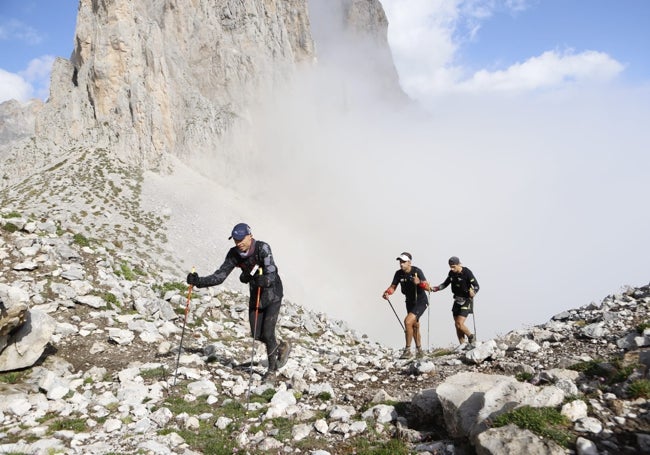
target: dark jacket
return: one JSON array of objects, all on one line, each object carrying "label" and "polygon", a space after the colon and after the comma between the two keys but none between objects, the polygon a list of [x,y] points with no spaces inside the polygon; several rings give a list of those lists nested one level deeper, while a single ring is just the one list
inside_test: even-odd
[{"label": "dark jacket", "polygon": [[[273,302],[280,301],[283,296],[283,285],[273,258],[270,246],[264,242],[253,239],[253,243],[247,254],[241,253],[235,246],[229,250],[223,263],[217,270],[210,275],[199,278],[198,288],[207,287],[221,284],[236,267],[241,268],[240,281],[249,284],[250,294],[249,304],[253,309],[256,304],[258,287],[261,288],[260,303],[260,309],[264,308]],[[262,274],[258,275],[261,267]]]},{"label": "dark jacket", "polygon": [[468,268],[463,266],[461,272],[457,273],[450,270],[446,279],[443,283],[439,285],[440,290],[444,289],[451,283],[453,295],[458,297],[469,298],[470,296],[469,292],[470,288],[474,289],[475,293],[478,293],[479,289],[479,285],[471,270]]}]

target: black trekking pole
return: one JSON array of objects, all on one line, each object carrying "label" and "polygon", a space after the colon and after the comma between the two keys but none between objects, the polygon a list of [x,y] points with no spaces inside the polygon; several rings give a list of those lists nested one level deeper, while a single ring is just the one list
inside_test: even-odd
[{"label": "black trekking pole", "polygon": [[426,312],[427,310],[427,350],[430,351],[430,307],[429,309],[430,303],[431,295],[430,291],[428,291],[428,295],[429,303],[428,301]]},{"label": "black trekking pole", "polygon": [[472,315],[474,331],[474,339],[477,340],[478,340],[477,336],[476,327],[476,319],[474,309],[474,302],[472,297]]},{"label": "black trekking pole", "polygon": [[[173,387],[176,385],[178,369],[180,360],[180,356],[182,351],[182,346],[185,329],[188,314],[189,310],[193,285],[189,285],[188,290],[187,300],[185,310],[181,338],[179,346],[176,366],[175,371]],[[192,271],[193,274],[195,272],[195,268],[193,266]]]},{"label": "black trekking pole", "polygon": [[406,330],[402,322],[396,312],[392,304],[388,298],[386,296],[386,300],[387,300],[397,319],[404,332],[406,332]]}]

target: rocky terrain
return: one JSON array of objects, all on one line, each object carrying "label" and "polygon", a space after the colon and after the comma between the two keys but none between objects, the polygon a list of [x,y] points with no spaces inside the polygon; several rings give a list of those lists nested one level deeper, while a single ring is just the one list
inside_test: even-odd
[{"label": "rocky terrain", "polygon": [[[180,277],[157,268],[140,257],[115,250],[59,221],[32,218],[16,212],[2,212],[0,245],[2,318],[0,324],[0,377],[3,399],[0,405],[0,452],[37,454],[190,453],[520,453],[525,448],[533,453],[628,454],[650,452],[650,423],[648,365],[650,285],[606,297],[602,302],[560,313],[546,324],[452,350],[434,349],[421,359],[399,360],[399,351],[386,348],[349,329],[346,324],[309,311],[290,301],[283,306],[278,335],[293,342],[292,356],[274,381],[262,381],[266,357],[262,345],[255,345],[252,371],[250,367],[252,345],[247,324],[247,297],[220,287],[192,292],[186,320],[187,290]],[[498,417],[536,408],[554,411],[564,418],[551,431],[500,424]]]},{"label": "rocky terrain", "polygon": [[[324,77],[335,90],[323,97],[348,114],[359,96],[404,102],[386,40],[386,18],[378,0],[357,0],[269,1],[199,0],[189,5],[173,1],[80,1],[72,59],[58,59],[53,69],[50,100],[44,105],[20,106],[4,103],[0,112],[0,388],[0,454],[230,454],[234,453],[387,454],[446,454],[577,453],[581,455],[650,453],[649,286],[626,289],[605,297],[601,303],[565,311],[543,325],[453,348],[435,348],[418,359],[399,359],[399,351],[381,345],[324,314],[307,310],[303,302],[285,301],[278,326],[278,336],[294,344],[289,360],[276,377],[264,381],[265,353],[248,335],[247,298],[229,284],[188,294],[186,254],[177,248],[194,240],[202,252],[209,247],[203,241],[240,216],[239,205],[270,215],[265,203],[255,207],[236,179],[239,171],[258,181],[258,167],[249,167],[245,152],[265,154],[267,143],[256,144],[252,132],[270,126],[252,115],[258,98],[279,97],[304,65],[341,64],[357,68],[362,88],[349,82],[356,76]],[[217,213],[220,225],[200,220],[207,232],[198,230],[189,207]],[[295,160],[291,146],[268,160]],[[198,183],[196,192],[182,194],[177,187]],[[216,187],[197,180],[210,170]],[[218,165],[202,167],[201,155],[209,155]],[[331,23],[318,18],[336,16],[335,35],[329,34]],[[147,179],[158,183],[144,196]],[[301,126],[290,124],[292,134]]]}]

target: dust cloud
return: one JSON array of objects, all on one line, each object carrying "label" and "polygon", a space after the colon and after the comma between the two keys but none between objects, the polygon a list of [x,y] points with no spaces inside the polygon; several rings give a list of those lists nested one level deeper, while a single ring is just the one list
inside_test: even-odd
[{"label": "dust cloud", "polygon": [[[314,23],[319,63],[301,71],[286,89],[272,93],[252,115],[254,155],[224,171],[219,184],[188,174],[155,187],[175,188],[167,203],[193,213],[173,209],[171,240],[179,246],[179,253],[204,276],[219,266],[231,243],[226,240],[233,225],[242,220],[251,225],[255,237],[270,243],[284,283],[286,298],[307,308],[347,322],[349,326],[393,348],[403,346],[403,333],[389,305],[380,297],[398,267],[396,255],[409,250],[429,281],[437,285],[448,275],[447,257],[455,255],[474,272],[480,284],[474,321],[480,340],[546,321],[554,314],[599,300],[627,285],[646,285],[650,274],[649,228],[650,162],[650,111],[647,87],[636,90],[585,88],[514,97],[451,96],[431,106],[419,106],[396,91],[376,69],[386,62],[368,62],[367,58],[381,58],[381,49],[369,53],[340,37],[328,41],[326,24]],[[451,314],[451,292],[431,293],[431,307],[421,320],[425,347],[445,347],[456,343]],[[401,319],[405,316],[404,300],[398,292],[391,300]],[[229,173],[243,177],[229,180]]]}]

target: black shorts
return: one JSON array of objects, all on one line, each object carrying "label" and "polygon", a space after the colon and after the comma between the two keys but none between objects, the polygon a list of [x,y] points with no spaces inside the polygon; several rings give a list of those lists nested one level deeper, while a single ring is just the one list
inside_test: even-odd
[{"label": "black shorts", "polygon": [[411,304],[407,303],[407,312],[415,314],[417,321],[423,315],[426,310],[428,306],[428,302],[426,300],[420,299],[415,304]]},{"label": "black shorts", "polygon": [[452,309],[452,313],[454,317],[461,316],[466,317],[473,312],[473,298],[462,298],[458,297],[454,299],[454,303]]}]

